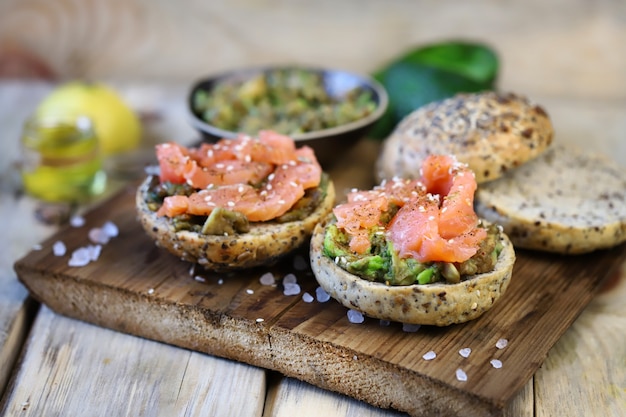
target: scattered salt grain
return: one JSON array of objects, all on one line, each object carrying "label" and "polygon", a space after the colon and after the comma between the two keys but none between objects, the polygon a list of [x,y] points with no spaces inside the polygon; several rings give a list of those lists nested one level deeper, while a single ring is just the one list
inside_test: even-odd
[{"label": "scattered salt grain", "polygon": [[100,255],[102,247],[101,245],[90,245],[78,248],[72,252],[71,257],[67,264],[71,267],[78,267],[85,266],[89,263],[98,259]]},{"label": "scattered salt grain", "polygon": [[40,244],[36,244],[32,246],[32,250],[38,251],[43,249],[43,246]]},{"label": "scattered salt grain", "polygon": [[428,361],[432,360],[436,358],[436,354],[433,350],[426,352],[422,357],[423,359]]},{"label": "scattered salt grain", "polygon": [[358,311],[350,309],[349,311],[348,309],[347,315],[349,322],[352,323],[359,324],[364,322],[364,317],[362,313]]},{"label": "scattered salt grain", "polygon": [[463,382],[467,381],[467,376],[465,372],[461,369],[459,367],[456,371],[456,379]]},{"label": "scattered salt grain", "polygon": [[56,241],[53,245],[52,249],[55,256],[61,256],[65,255],[66,251],[66,247],[65,244],[61,241]]},{"label": "scattered salt grain", "polygon": [[259,280],[262,285],[273,285],[275,284],[275,280],[274,276],[271,272],[267,272],[260,276]]},{"label": "scattered salt grain", "polygon": [[353,360],[356,360],[354,361],[358,360],[358,356],[356,355],[354,355],[353,358]]},{"label": "scattered salt grain", "polygon": [[101,228],[93,228],[89,230],[88,235],[89,238],[92,243],[107,244],[110,239],[110,238],[106,232]]},{"label": "scattered salt grain", "polygon": [[385,327],[389,326],[392,323],[388,320],[383,320],[382,318],[379,322],[379,325]]},{"label": "scattered salt grain", "polygon": [[460,350],[459,351],[459,355],[460,355],[465,358],[467,358],[470,356],[471,352],[471,348],[464,348]]},{"label": "scattered salt grain", "polygon": [[402,329],[404,332],[413,333],[418,331],[420,327],[420,325],[419,324],[415,324],[403,323],[402,328]]},{"label": "scattered salt grain", "polygon": [[300,294],[301,290],[301,289],[299,285],[300,284],[287,282],[283,284],[284,289],[283,294],[286,296],[296,295]]},{"label": "scattered salt grain", "polygon": [[256,321],[258,323],[264,322],[264,319],[262,318],[257,318]]},{"label": "scattered salt grain", "polygon": [[199,282],[206,282],[206,279],[204,277],[196,275],[195,277],[194,275],[194,280],[198,281]]},{"label": "scattered salt grain", "polygon": [[330,295],[322,288],[321,287],[317,287],[316,290],[316,297],[317,301],[322,303],[326,302],[330,299]]},{"label": "scattered salt grain", "polygon": [[299,271],[303,271],[307,269],[309,265],[304,257],[300,255],[296,255],[293,259],[293,266],[295,270]]},{"label": "scattered salt grain", "polygon": [[251,289],[246,289],[246,293],[251,295],[252,294],[255,292]]},{"label": "scattered salt grain", "polygon": [[314,301],[314,297],[310,294],[307,292],[305,292],[302,297],[302,300],[306,303],[310,303]]},{"label": "scattered salt grain", "polygon": [[150,295],[154,293],[155,290],[152,288],[151,287],[148,291],[148,295],[149,293]]},{"label": "scattered salt grain", "polygon": [[85,218],[79,215],[75,215],[71,217],[69,222],[71,226],[76,228],[81,227],[85,224]]},{"label": "scattered salt grain", "polygon": [[220,278],[217,283],[219,284],[217,285],[222,285],[224,282],[224,280]]},{"label": "scattered salt grain", "polygon": [[297,283],[297,279],[295,275],[291,273],[290,273],[286,275],[285,276],[283,279],[283,284],[288,284]]},{"label": "scattered salt grain", "polygon": [[101,228],[92,228],[88,233],[89,238],[93,243],[104,244],[108,243],[110,239],[119,235],[119,230],[117,226],[111,221],[106,221]]},{"label": "scattered salt grain", "polygon": [[492,359],[490,362],[493,367],[494,368],[498,369],[502,368],[502,362],[500,360],[496,359]]},{"label": "scattered salt grain", "polygon": [[496,347],[499,349],[504,349],[508,344],[508,340],[503,338],[500,338],[496,343]]}]

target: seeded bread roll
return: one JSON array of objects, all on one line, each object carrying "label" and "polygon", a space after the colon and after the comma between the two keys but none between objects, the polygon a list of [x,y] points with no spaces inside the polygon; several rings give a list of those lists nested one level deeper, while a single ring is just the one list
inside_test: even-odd
[{"label": "seeded bread roll", "polygon": [[502,226],[516,247],[566,254],[579,254],[614,246],[626,241],[626,171],[615,162],[601,155],[589,155],[571,145],[555,144],[546,153],[499,179],[479,186],[475,198],[475,209],[478,215]]},{"label": "seeded bread roll", "polygon": [[498,94],[494,92],[485,92],[478,94],[459,94],[452,98],[432,103],[418,109],[403,119],[392,134],[385,140],[380,157],[377,161],[376,174],[378,180],[389,179],[395,176],[406,178],[417,178],[422,161],[430,154],[451,154],[456,156],[459,161],[467,164],[475,173],[477,182],[481,183],[498,178],[508,171],[536,157],[546,150],[552,141],[553,135],[553,128],[547,113],[539,106],[531,103],[527,98],[512,94]]},{"label": "seeded bread roll", "polygon": [[315,229],[311,239],[310,254],[311,267],[320,286],[332,297],[345,307],[357,310],[370,317],[403,323],[442,326],[460,323],[475,319],[487,312],[508,288],[516,258],[513,246],[505,234],[501,234],[501,241],[503,248],[498,258],[494,271],[469,277],[456,284],[442,282],[422,285],[392,286],[363,279],[344,270],[323,253],[325,223],[320,223]]},{"label": "seeded bread roll", "polygon": [[336,197],[332,180],[328,184],[325,197],[312,214],[302,220],[280,223],[271,221],[251,223],[250,232],[230,235],[206,235],[186,230],[176,231],[172,222],[167,216],[160,217],[146,205],[147,195],[152,178],[148,177],[136,191],[136,206],[139,220],[147,234],[155,240],[156,244],[186,261],[199,264],[208,269],[219,271],[239,270],[272,263],[300,246],[308,240],[317,223],[331,212]]}]

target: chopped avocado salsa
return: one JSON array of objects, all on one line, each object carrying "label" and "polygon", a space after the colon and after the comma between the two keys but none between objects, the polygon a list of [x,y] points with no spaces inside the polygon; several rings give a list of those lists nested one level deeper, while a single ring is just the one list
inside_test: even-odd
[{"label": "chopped avocado salsa", "polygon": [[338,97],[332,92],[327,91],[323,74],[317,71],[311,71],[304,69],[290,68],[269,70],[258,74],[247,80],[228,80],[219,83],[209,90],[201,88],[194,93],[192,104],[194,112],[203,120],[221,129],[252,134],[264,129],[270,129],[280,133],[291,135],[331,128],[356,121],[371,114],[377,106],[369,91],[357,86]]},{"label": "chopped avocado salsa", "polygon": [[437,282],[459,283],[464,277],[492,271],[502,248],[499,237],[500,232],[497,226],[491,224],[487,228],[487,237],[481,242],[479,250],[473,257],[462,263],[434,262],[428,263],[422,263],[413,258],[400,258],[392,243],[385,239],[384,227],[378,226],[371,229],[369,234],[371,245],[369,253],[362,255],[355,254],[348,248],[349,236],[332,223],[327,226],[324,241],[324,254],[334,260],[336,264],[345,270],[366,280],[380,282],[389,285],[400,285],[427,284]]},{"label": "chopped avocado salsa", "polygon": [[[187,214],[181,214],[170,218],[176,232],[185,230],[207,235],[218,235],[244,233],[250,231],[250,223],[245,215],[222,207],[218,207],[212,211],[209,216],[198,216]],[[305,190],[304,196],[287,212],[273,221],[279,223],[284,223],[302,220],[310,215],[326,197],[329,181],[327,173],[323,173],[318,187]],[[182,195],[188,196],[197,191],[192,187],[186,184],[175,184],[167,181],[161,183],[157,177],[153,177],[148,193],[147,204],[151,211],[157,211],[167,196]],[[259,187],[264,186],[263,182]]]}]

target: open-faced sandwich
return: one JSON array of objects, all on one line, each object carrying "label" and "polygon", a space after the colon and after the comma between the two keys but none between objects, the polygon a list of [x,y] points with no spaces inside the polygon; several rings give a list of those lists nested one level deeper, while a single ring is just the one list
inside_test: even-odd
[{"label": "open-faced sandwich", "polygon": [[311,267],[321,287],[343,305],[371,317],[405,323],[443,326],[475,319],[490,309],[508,287],[512,274],[515,256],[512,244],[499,226],[480,220],[473,209],[474,192],[477,186],[474,174],[466,165],[447,155],[430,155],[422,164],[420,177],[415,179],[390,179],[367,191],[353,190],[347,197],[347,202],[336,206],[331,214],[315,229],[310,245]]},{"label": "open-faced sandwich", "polygon": [[149,175],[136,191],[136,207],[140,221],[145,231],[160,246],[186,261],[199,264],[208,269],[219,271],[241,269],[272,263],[308,240],[316,224],[332,210],[335,197],[333,183],[323,171],[310,147],[297,148],[292,138],[269,131],[261,131],[256,138],[244,134],[236,139],[224,139],[214,143],[204,143],[196,148],[187,148],[173,142],[156,145],[156,152],[159,165],[159,175]]}]

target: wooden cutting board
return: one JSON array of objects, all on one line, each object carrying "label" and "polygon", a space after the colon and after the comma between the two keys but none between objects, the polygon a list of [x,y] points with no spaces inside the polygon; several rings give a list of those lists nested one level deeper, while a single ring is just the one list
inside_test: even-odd
[{"label": "wooden cutting board", "polygon": [[[42,249],[32,251],[14,265],[18,276],[34,297],[58,313],[123,332],[238,361],[273,370],[381,407],[398,409],[413,415],[443,415],[482,416],[499,415],[507,403],[538,369],[550,349],[589,302],[606,277],[626,259],[626,245],[588,255],[567,257],[519,251],[512,281],[508,290],[491,311],[473,322],[442,328],[423,327],[411,332],[398,323],[387,324],[367,317],[363,324],[350,323],[344,308],[333,300],[305,302],[303,293],[315,296],[317,284],[309,268],[306,248],[276,265],[234,274],[217,274],[200,270],[159,249],[147,238],[134,215],[134,187],[130,186],[85,215],[86,224],[80,228],[67,227],[42,243]],[[376,146],[366,142],[346,159],[355,162],[331,169],[339,194],[350,188],[370,186],[372,180],[369,169],[376,154]],[[88,230],[102,226],[105,221],[113,221],[121,233],[104,246],[98,260],[83,267],[68,267],[68,259],[72,250],[89,244]],[[298,295],[284,295],[281,279],[293,273],[302,289]],[[64,256],[54,256],[51,248],[56,241],[64,242],[69,252]],[[276,285],[263,285],[259,278],[270,271],[276,280]],[[495,346],[501,338],[509,342],[503,350]],[[422,356],[431,351],[436,353],[436,359],[426,360]],[[462,356],[459,351],[466,348],[472,349],[468,357]],[[459,380],[457,370],[462,370],[468,380]],[[492,359],[501,361],[501,369],[491,365]]]}]

